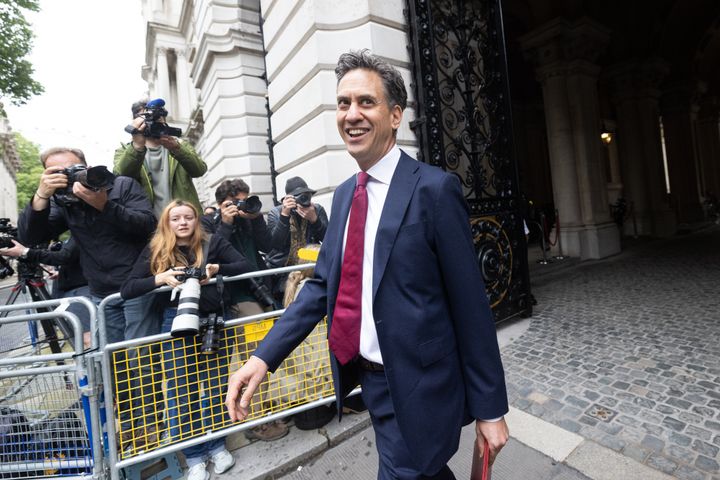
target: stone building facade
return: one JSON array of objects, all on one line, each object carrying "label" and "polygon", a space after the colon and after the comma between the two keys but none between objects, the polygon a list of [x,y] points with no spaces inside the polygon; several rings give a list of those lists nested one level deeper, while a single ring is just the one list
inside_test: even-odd
[{"label": "stone building facade", "polygon": [[1,103],[0,104],[0,200],[0,218],[9,218],[14,225],[18,218],[17,200],[16,175],[20,165],[20,161],[17,152],[13,133]]},{"label": "stone building facade", "polygon": [[[558,212],[559,235],[565,254],[585,259],[602,258],[620,252],[620,235],[666,236],[703,218],[702,204],[708,192],[720,192],[720,140],[718,91],[720,44],[720,6],[711,0],[617,1],[475,0],[464,3],[462,9],[492,3],[502,8],[506,53],[514,131],[514,148],[522,192],[536,207]],[[438,35],[438,29],[423,32],[414,13],[432,3],[446,9],[460,8],[457,0],[241,0],[234,2],[203,0],[142,0],[147,27],[146,64],[142,72],[152,95],[167,99],[172,123],[182,126],[210,167],[199,188],[205,203],[210,203],[215,186],[224,179],[241,176],[261,198],[267,211],[284,193],[285,179],[299,174],[318,192],[317,200],[328,208],[335,187],[358,168],[346,152],[335,125],[335,81],[333,69],[339,54],[350,49],[368,48],[400,69],[412,97],[397,139],[406,152],[423,155],[411,126],[424,110],[415,100],[418,82],[412,60],[427,52],[414,52],[411,36]],[[610,206],[622,197],[628,206],[621,230],[612,219]],[[448,27],[460,29],[478,18],[465,18]]]}]

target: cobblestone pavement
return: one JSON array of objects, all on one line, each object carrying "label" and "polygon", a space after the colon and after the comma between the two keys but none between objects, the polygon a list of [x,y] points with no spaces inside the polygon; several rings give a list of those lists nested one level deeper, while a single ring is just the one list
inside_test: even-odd
[{"label": "cobblestone pavement", "polygon": [[597,262],[586,262],[554,279],[533,287],[538,303],[529,328],[522,336],[502,350],[508,385],[509,400],[513,406],[678,478],[703,480],[720,479],[720,228],[714,227],[693,234],[639,244],[617,257]]}]

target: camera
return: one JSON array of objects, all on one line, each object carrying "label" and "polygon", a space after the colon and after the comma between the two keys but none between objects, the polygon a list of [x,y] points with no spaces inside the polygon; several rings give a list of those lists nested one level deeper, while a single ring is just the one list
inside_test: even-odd
[{"label": "camera", "polygon": [[145,112],[140,114],[144,119],[145,129],[140,131],[132,125],[125,126],[125,131],[131,134],[135,134],[140,133],[147,137],[159,138],[162,136],[167,136],[182,137],[182,130],[179,128],[171,127],[164,122],[160,120],[168,115],[168,111],[164,107],[166,102],[162,99],[158,98],[150,101],[145,105]]},{"label": "camera", "polygon": [[0,248],[10,248],[14,246],[12,240],[16,238],[17,234],[17,228],[12,225],[9,218],[0,218]]},{"label": "camera", "polygon": [[114,185],[115,175],[102,165],[88,168],[86,165],[77,164],[64,169],[59,172],[67,176],[68,186],[62,189],[58,189],[55,193],[56,198],[60,201],[66,203],[76,203],[80,201],[73,193],[73,186],[76,181],[88,188],[95,191],[109,190]]},{"label": "camera", "polygon": [[260,212],[262,204],[258,196],[250,196],[243,200],[236,200],[232,203],[234,203],[238,209],[249,214],[254,214]]},{"label": "camera", "polygon": [[264,308],[271,307],[275,308],[275,301],[270,291],[266,285],[260,281],[259,281],[254,278],[248,278],[251,293],[258,302]]},{"label": "camera", "polygon": [[200,329],[202,333],[200,352],[207,355],[212,354],[218,351],[220,347],[221,331],[224,326],[224,318],[212,312],[208,317],[200,318]]},{"label": "camera", "polygon": [[182,337],[195,335],[199,333],[200,321],[198,311],[199,311],[200,289],[200,280],[206,277],[203,269],[194,267],[187,267],[182,269],[183,273],[175,277],[183,283],[172,290],[171,300],[174,300],[178,292],[180,293],[177,312],[171,327],[171,335],[174,337]]},{"label": "camera", "polygon": [[312,204],[311,200],[312,198],[312,194],[308,192],[303,192],[303,193],[296,195],[293,196],[297,204],[305,208],[310,207]]}]

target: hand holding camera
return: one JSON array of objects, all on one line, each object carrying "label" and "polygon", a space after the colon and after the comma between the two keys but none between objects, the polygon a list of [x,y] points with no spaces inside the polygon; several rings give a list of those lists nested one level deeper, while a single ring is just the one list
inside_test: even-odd
[{"label": "hand holding camera", "polygon": [[166,271],[155,275],[155,286],[161,286],[166,285],[174,288],[180,285],[182,281],[178,279],[179,276],[184,275],[184,269],[179,269],[171,268]]},{"label": "hand holding camera", "polygon": [[237,199],[233,201],[229,200],[224,203],[221,207],[221,216],[223,223],[232,224],[236,217],[251,219],[257,218],[260,214],[262,204],[258,196],[249,196],[244,199]]},{"label": "hand holding camera", "polygon": [[43,200],[48,200],[58,190],[66,188],[68,185],[68,177],[64,172],[64,168],[57,166],[56,166],[46,168],[41,176],[37,191],[36,196]]}]

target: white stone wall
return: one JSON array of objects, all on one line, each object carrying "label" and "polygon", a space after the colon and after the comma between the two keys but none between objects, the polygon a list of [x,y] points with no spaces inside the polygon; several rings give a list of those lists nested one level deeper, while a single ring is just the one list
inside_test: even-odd
[{"label": "white stone wall", "polygon": [[[335,125],[335,65],[340,54],[351,49],[369,48],[399,68],[405,79],[411,101],[397,138],[399,143],[410,155],[416,152],[416,139],[408,127],[414,116],[409,55],[404,12],[405,0],[242,0],[235,2],[204,0],[143,0],[143,13],[148,22],[144,78],[148,81],[151,97],[161,96],[167,100],[172,122],[190,130],[200,154],[209,166],[208,173],[196,183],[203,204],[213,203],[215,187],[225,179],[241,177],[250,185],[252,193],[259,195],[266,211],[273,206],[266,99],[270,105],[275,167],[278,173],[276,184],[278,199],[284,196],[285,181],[299,174],[318,194],[315,199],[329,210],[333,192],[336,186],[358,169],[355,162],[347,153]],[[183,72],[188,82],[183,88]]]},{"label": "white stone wall", "polygon": [[413,93],[410,88],[411,76],[403,0],[308,0],[304,1],[278,0],[261,0],[261,14],[263,18],[263,38],[267,55],[266,60],[269,83],[268,93],[272,114],[271,119],[275,167],[278,173],[277,182],[278,198],[283,197],[286,179],[293,176],[302,176],[311,188],[317,190],[316,200],[325,206],[329,213],[333,191],[340,183],[358,170],[355,162],[347,153],[335,124],[336,84],[334,69],[339,55],[350,50],[368,48],[374,53],[386,59],[399,69],[404,76],[411,103],[405,114],[398,136],[399,145],[414,156],[417,149],[415,137],[409,128],[409,123],[414,117]]}]

